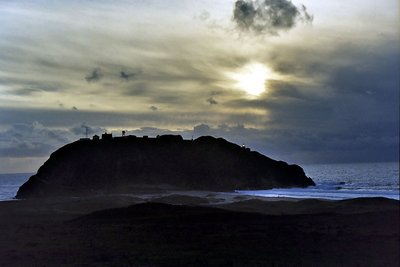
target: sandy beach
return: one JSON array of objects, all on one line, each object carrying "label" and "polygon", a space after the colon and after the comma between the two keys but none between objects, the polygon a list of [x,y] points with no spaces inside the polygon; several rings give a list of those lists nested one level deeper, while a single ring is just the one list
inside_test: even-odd
[{"label": "sandy beach", "polygon": [[164,193],[55,199],[8,201],[0,202],[0,266],[399,266],[399,202],[382,198],[335,201],[287,199],[273,199],[245,196],[233,193],[195,192],[164,192]]}]

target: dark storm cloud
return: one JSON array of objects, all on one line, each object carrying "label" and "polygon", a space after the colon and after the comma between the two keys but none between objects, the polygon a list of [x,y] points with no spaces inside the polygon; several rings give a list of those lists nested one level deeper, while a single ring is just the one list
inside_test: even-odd
[{"label": "dark storm cloud", "polygon": [[[238,99],[224,102],[225,105],[235,109],[249,109],[266,110],[264,138],[267,145],[261,145],[265,150],[285,156],[288,160],[310,162],[382,161],[396,161],[399,157],[398,147],[399,143],[399,62],[400,54],[394,44],[382,44],[372,50],[347,44],[334,49],[330,48],[328,53],[324,48],[305,50],[297,55],[293,59],[290,55],[295,52],[289,48],[277,53],[271,62],[275,71],[280,69],[283,74],[296,74],[300,77],[304,77],[305,82],[275,81],[268,81],[268,93],[258,99]],[[284,62],[285,55],[293,60],[293,65],[287,68],[275,68]],[[333,55],[341,55],[339,59]],[[303,61],[303,65],[296,64]],[[312,83],[308,82],[312,76]]]},{"label": "dark storm cloud", "polygon": [[102,72],[100,68],[96,68],[92,70],[92,72],[85,77],[85,80],[90,83],[91,82],[96,82],[100,80],[103,76]]},{"label": "dark storm cloud", "polygon": [[306,7],[303,5],[299,8],[294,5],[291,1],[285,0],[236,0],[233,15],[233,19],[237,26],[242,30],[252,31],[256,33],[265,33],[276,34],[281,30],[288,30],[294,27],[297,21],[302,21],[311,23],[314,17],[308,13]]}]

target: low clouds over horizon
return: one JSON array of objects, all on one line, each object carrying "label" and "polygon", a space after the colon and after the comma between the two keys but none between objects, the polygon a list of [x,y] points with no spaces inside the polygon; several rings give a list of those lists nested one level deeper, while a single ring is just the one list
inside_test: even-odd
[{"label": "low clouds over horizon", "polygon": [[[97,129],[118,132],[121,128],[148,135],[156,132],[181,134],[188,138],[201,132],[222,137],[234,142],[244,143],[269,156],[296,163],[370,161],[398,160],[399,118],[399,36],[395,0],[379,4],[374,2],[353,0],[344,4],[315,1],[262,0],[206,1],[195,3],[190,1],[150,2],[125,1],[120,3],[94,2],[80,3],[80,11],[75,13],[76,1],[61,1],[47,5],[40,2],[21,2],[5,1],[0,4],[0,49],[4,52],[0,56],[0,158],[44,157],[58,147],[79,137],[78,131],[83,122]],[[253,63],[266,67],[265,90],[257,95],[249,94],[238,79],[245,79]],[[372,14],[381,20],[371,20]],[[341,14],[345,5],[347,13]]]}]

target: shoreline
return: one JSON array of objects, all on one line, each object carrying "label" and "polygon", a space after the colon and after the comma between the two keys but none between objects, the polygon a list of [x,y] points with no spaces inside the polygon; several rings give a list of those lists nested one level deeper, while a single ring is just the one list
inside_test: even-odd
[{"label": "shoreline", "polygon": [[[141,197],[144,201],[148,201],[154,198],[163,197],[171,195],[186,195],[202,197],[210,197],[207,195],[217,195],[224,198],[227,201],[232,198],[243,199],[255,198],[266,201],[298,201],[310,199],[324,201],[337,201],[361,199],[377,199],[381,198],[400,201],[400,197],[390,197],[383,195],[369,194],[361,195],[354,197],[343,197],[339,196],[331,197],[324,197],[319,194],[299,195],[291,195],[287,192],[291,190],[298,191],[299,188],[280,189],[258,190],[237,190],[229,192],[218,192],[202,190],[183,190],[175,189],[153,188],[147,188],[150,189],[147,193],[146,190],[138,190],[137,192],[127,193],[102,193],[95,195],[80,195],[69,197],[72,198],[88,198],[111,197]],[[14,197],[12,198],[0,199],[0,203],[11,201],[30,200],[28,199],[18,199]],[[48,198],[31,198],[34,199],[57,199],[57,197],[50,197]],[[67,199],[68,197],[59,197]]]}]

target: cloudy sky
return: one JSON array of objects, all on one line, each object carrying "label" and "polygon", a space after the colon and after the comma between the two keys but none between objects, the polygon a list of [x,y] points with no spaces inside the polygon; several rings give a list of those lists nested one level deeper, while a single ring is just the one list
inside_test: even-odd
[{"label": "cloudy sky", "polygon": [[20,1],[2,0],[0,6],[0,173],[35,171],[56,148],[84,136],[86,125],[90,135],[107,131],[118,135],[124,129],[130,134],[154,136],[165,133],[181,134],[186,138],[208,135],[222,137],[277,159],[297,164],[347,162],[398,161],[399,135],[399,5],[397,0],[376,1],[372,0],[325,1],[313,0],[217,0],[145,0],[106,1],[100,0]]}]

